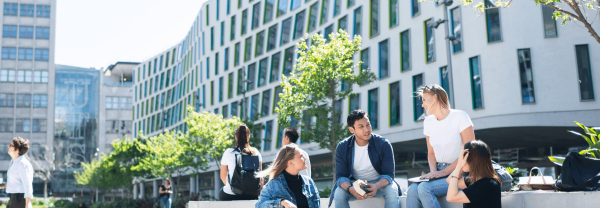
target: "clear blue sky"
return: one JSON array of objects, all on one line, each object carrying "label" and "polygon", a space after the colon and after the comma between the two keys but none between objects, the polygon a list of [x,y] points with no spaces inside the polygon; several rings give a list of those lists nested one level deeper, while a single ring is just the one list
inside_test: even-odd
[{"label": "clear blue sky", "polygon": [[59,64],[86,67],[105,68],[118,61],[141,62],[180,42],[186,36],[203,4],[207,0],[75,0],[57,0],[57,6],[55,63]]}]

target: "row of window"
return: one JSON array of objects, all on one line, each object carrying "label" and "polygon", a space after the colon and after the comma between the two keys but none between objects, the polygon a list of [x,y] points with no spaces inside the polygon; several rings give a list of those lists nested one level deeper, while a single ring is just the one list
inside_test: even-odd
[{"label": "row of window", "polygon": [[111,120],[107,120],[106,123],[106,134],[119,134],[117,133],[126,134],[131,134],[132,132],[132,121],[125,121]]},{"label": "row of window", "polygon": [[[48,96],[45,94],[16,94],[16,107],[24,107],[28,108],[33,106],[35,108],[46,108],[48,103]],[[0,107],[14,107],[15,105],[15,94],[9,93],[0,93]]]},{"label": "row of window", "polygon": [[0,70],[0,82],[14,82],[16,81],[20,83],[48,83],[48,71],[39,71],[21,70],[3,69],[4,70]]},{"label": "row of window", "polygon": [[[31,48],[18,48],[18,60],[27,60],[44,61],[48,61],[49,59],[49,49],[35,49],[35,50]],[[2,59],[13,60],[17,59],[17,48],[13,47],[2,47]],[[34,55],[34,50],[35,52],[35,58]]]},{"label": "row of window", "polygon": [[22,16],[36,17],[45,18],[49,18],[50,16],[50,6],[48,5],[38,5],[28,4],[8,3],[4,3],[4,15],[15,16],[19,15]]},{"label": "row of window", "polygon": [[50,28],[48,27],[43,27],[25,26],[7,25],[3,25],[3,31],[2,33],[3,37],[24,38],[28,38],[45,39],[49,39],[50,35]]},{"label": "row of window", "polygon": [[4,118],[0,118],[0,132],[28,132],[41,133],[46,132],[46,119],[22,119]]},{"label": "row of window", "polygon": [[105,102],[105,109],[132,109],[133,103],[133,98],[129,97],[113,97],[107,96]]}]

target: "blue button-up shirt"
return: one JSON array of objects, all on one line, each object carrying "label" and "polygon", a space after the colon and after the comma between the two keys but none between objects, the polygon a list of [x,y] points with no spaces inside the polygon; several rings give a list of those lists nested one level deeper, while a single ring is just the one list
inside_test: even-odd
[{"label": "blue button-up shirt", "polygon": [[33,197],[33,191],[32,184],[34,172],[33,168],[31,164],[24,155],[17,157],[17,159],[11,160],[7,174],[6,193],[24,193],[24,197]]}]

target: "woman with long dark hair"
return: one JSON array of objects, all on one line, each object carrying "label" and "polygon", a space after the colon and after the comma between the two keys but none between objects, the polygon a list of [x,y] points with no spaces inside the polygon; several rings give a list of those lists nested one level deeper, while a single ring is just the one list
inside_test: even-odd
[{"label": "woman with long dark hair", "polygon": [[306,163],[306,159],[302,153],[303,152],[297,145],[292,143],[281,148],[273,164],[267,169],[257,174],[257,177],[263,178],[268,176],[271,180],[267,184],[262,190],[258,201],[255,205],[256,208],[282,207],[287,208],[320,208],[320,199],[317,188],[313,180],[309,177],[298,173],[301,171],[307,169]]},{"label": "woman with long dark hair", "polygon": [[[247,195],[237,195],[233,192],[229,183],[227,179],[233,176],[236,165],[236,154],[251,155],[257,155],[259,159],[259,166],[262,166],[262,159],[259,151],[255,148],[251,147],[249,143],[250,137],[250,129],[244,124],[240,125],[236,131],[235,138],[236,142],[233,148],[229,148],[224,152],[222,157],[221,164],[220,177],[225,185],[221,190],[219,194],[219,199],[223,201],[240,200],[255,200],[259,196]],[[261,188],[264,182],[261,179]]]},{"label": "woman with long dark hair", "polygon": [[[501,189],[502,183],[499,177],[493,167],[490,149],[484,142],[477,140],[465,144],[464,148],[459,157],[457,166],[447,180],[449,186],[446,197],[447,201],[454,203],[464,203],[463,208],[476,208],[480,207],[493,208],[501,208]],[[466,179],[461,176],[467,171],[469,175]]]}]

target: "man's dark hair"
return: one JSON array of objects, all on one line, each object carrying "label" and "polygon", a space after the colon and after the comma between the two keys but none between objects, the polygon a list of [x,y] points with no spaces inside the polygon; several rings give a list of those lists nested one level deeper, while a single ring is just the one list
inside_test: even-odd
[{"label": "man's dark hair", "polygon": [[29,140],[21,138],[22,137],[17,137],[13,139],[11,143],[15,150],[18,151],[19,156],[21,156],[27,153],[29,149]]},{"label": "man's dark hair", "polygon": [[369,117],[363,110],[360,109],[358,109],[353,111],[348,115],[347,120],[348,126],[354,128],[354,125],[355,121],[359,120],[366,117],[366,118],[370,118]]},{"label": "man's dark hair", "polygon": [[289,127],[284,130],[284,135],[287,136],[291,143],[296,143],[299,137],[299,132],[297,128],[295,127]]}]

